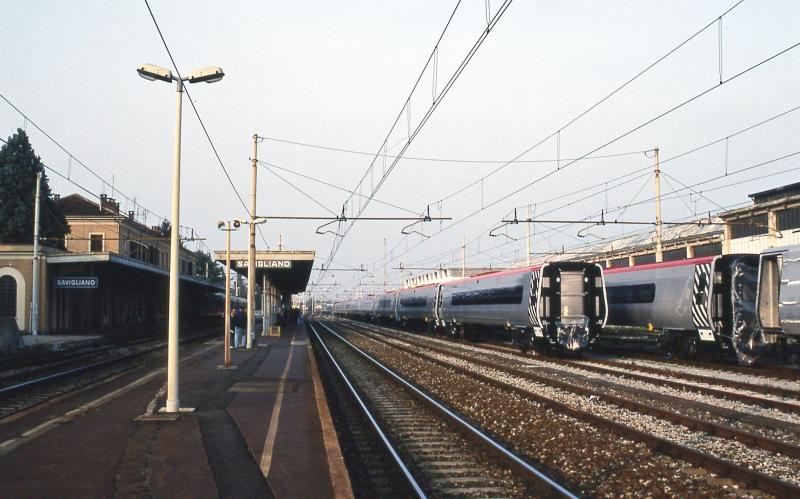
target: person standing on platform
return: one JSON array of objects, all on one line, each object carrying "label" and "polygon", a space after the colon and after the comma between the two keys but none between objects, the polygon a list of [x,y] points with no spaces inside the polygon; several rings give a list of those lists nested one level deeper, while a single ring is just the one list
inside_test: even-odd
[{"label": "person standing on platform", "polygon": [[241,308],[237,308],[234,319],[235,335],[235,347],[240,348],[246,347],[246,337],[244,332],[246,325],[246,315]]}]

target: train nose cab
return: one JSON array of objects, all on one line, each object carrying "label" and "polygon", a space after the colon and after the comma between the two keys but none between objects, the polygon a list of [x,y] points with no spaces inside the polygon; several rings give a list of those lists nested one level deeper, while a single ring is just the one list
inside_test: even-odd
[{"label": "train nose cab", "polygon": [[587,348],[605,323],[607,306],[602,272],[602,268],[596,265],[570,262],[549,263],[543,267],[539,296],[532,294],[532,302],[539,301],[539,317],[533,317],[534,329],[538,337],[537,324],[545,327],[549,324],[552,331],[550,337],[559,351],[578,353]]}]

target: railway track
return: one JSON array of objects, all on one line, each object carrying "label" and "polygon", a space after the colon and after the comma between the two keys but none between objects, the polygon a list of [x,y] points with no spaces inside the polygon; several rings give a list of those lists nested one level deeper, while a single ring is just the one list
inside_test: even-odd
[{"label": "railway track", "polygon": [[[135,342],[115,352],[108,349],[101,349],[97,354],[109,356],[101,360],[82,355],[69,359],[68,363],[58,362],[54,365],[43,365],[39,372],[29,370],[22,379],[18,376],[0,388],[0,420],[9,418],[15,414],[33,407],[70,394],[76,391],[125,373],[139,367],[148,361],[165,356],[166,342],[162,340]],[[182,339],[181,344],[196,342],[218,334],[217,327],[213,330],[204,330],[198,334]]]},{"label": "railway track", "polygon": [[[797,444],[797,433],[785,440],[686,415],[674,407],[664,408],[663,404],[645,403],[642,394],[637,398],[621,394],[618,387],[603,389],[599,386],[606,381],[597,377],[578,382],[577,377],[562,373],[561,379],[540,373],[544,369],[538,360],[522,359],[540,364],[536,373],[530,371],[531,365],[512,362],[524,356],[504,352],[499,356],[495,348],[485,350],[481,347],[425,338],[385,328],[350,323],[346,326],[375,341],[467,376],[523,396],[532,398],[557,410],[645,444],[652,448],[720,474],[735,477],[750,486],[778,495],[799,495],[800,469],[800,448]],[[767,465],[746,459],[746,452],[761,452]],[[683,439],[674,427],[684,427]],[[651,431],[641,431],[640,426]]]},{"label": "railway track", "polygon": [[443,497],[523,497],[531,494],[564,497],[577,497],[567,489],[444,406],[432,397],[326,326],[310,324],[314,336],[356,399],[407,483],[410,490],[420,497],[434,496]]}]

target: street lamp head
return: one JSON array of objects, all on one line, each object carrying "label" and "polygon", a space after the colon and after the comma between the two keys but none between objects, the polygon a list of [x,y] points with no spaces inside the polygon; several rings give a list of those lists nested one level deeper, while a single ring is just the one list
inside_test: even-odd
[{"label": "street lamp head", "polygon": [[223,229],[225,225],[225,222],[223,221],[218,221],[217,224],[218,229]]},{"label": "street lamp head", "polygon": [[188,79],[189,83],[200,83],[198,82],[214,83],[219,81],[225,76],[221,67],[213,66],[196,70],[189,74]]},{"label": "street lamp head", "polygon": [[150,81],[158,80],[168,82],[172,82],[173,80],[172,72],[170,70],[151,64],[144,64],[137,69],[138,74],[143,78]]},{"label": "street lamp head", "polygon": [[242,223],[243,222],[237,219],[233,221],[233,226],[238,229],[241,225]]}]

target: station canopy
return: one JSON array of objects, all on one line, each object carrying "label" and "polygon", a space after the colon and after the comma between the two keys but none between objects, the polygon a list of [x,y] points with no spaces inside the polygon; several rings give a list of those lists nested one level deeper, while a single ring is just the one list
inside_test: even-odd
[{"label": "station canopy", "polygon": [[[305,291],[311,272],[315,256],[315,251],[276,251],[265,250],[256,252],[255,259],[256,266],[255,282],[261,285],[265,274],[267,279],[282,295],[287,296]],[[231,250],[231,269],[249,278],[248,255],[247,250]],[[224,265],[226,261],[226,251],[214,251],[218,261]]]}]

